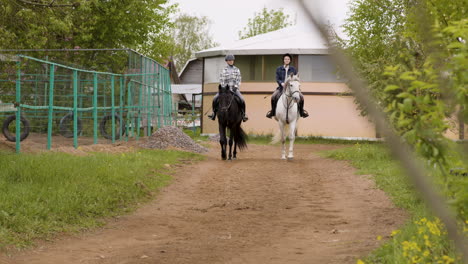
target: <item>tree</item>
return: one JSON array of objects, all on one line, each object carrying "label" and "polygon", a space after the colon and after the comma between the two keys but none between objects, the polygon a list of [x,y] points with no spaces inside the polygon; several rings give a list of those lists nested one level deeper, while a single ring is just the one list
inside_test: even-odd
[{"label": "tree", "polygon": [[68,0],[60,1],[60,4],[37,1],[15,0],[0,0],[0,49],[59,49],[80,47],[81,48],[131,48],[142,52],[157,59],[168,57],[170,49],[165,43],[169,38],[167,28],[171,26],[169,15],[175,11],[175,5],[167,5],[168,0],[132,0],[112,1],[90,0]]},{"label": "tree", "polygon": [[[393,128],[409,146],[434,168],[438,168],[443,184],[441,189],[450,200],[450,205],[455,208],[462,226],[466,227],[468,216],[468,197],[466,193],[468,182],[448,176],[451,169],[458,166],[466,168],[466,158],[456,153],[453,143],[446,138],[444,134],[451,125],[450,119],[458,115],[459,122],[468,123],[468,47],[466,43],[468,39],[468,25],[466,0],[422,0],[418,1],[408,0],[357,0],[352,3],[350,15],[343,27],[350,39],[342,41],[341,45],[353,60],[355,69],[368,84],[369,90],[385,112]],[[434,244],[417,243],[418,252],[431,252],[430,256],[426,255],[413,255],[406,253],[404,244],[392,243],[393,250],[386,248],[386,252],[399,252],[386,261],[390,263],[412,262],[416,258],[420,263],[429,262],[447,255],[456,255],[452,243],[446,243],[442,246]],[[411,240],[424,241],[423,234],[419,232]]]},{"label": "tree", "polygon": [[343,47],[354,60],[355,68],[367,82],[370,91],[380,105],[388,114],[389,119],[398,133],[424,157],[442,167],[446,166],[444,132],[450,127],[446,120],[453,116],[458,109],[463,109],[460,117],[466,123],[468,119],[466,107],[468,103],[468,94],[466,86],[467,48],[463,41],[468,38],[467,21],[465,17],[467,10],[465,0],[418,1],[404,0],[357,0],[352,3],[350,15],[344,27],[349,39],[342,42]]},{"label": "tree", "polygon": [[239,36],[239,39],[243,39],[273,31],[296,24],[290,20],[290,16],[284,13],[282,7],[278,10],[273,9],[269,10],[264,7],[260,13],[254,13],[254,18],[249,18],[247,25],[243,30],[238,32]]},{"label": "tree", "polygon": [[175,19],[174,26],[174,43],[172,53],[172,57],[179,72],[188,60],[194,57],[195,52],[213,47],[218,45],[218,43],[214,42],[209,33],[209,28],[210,22],[208,18],[204,16],[200,17],[195,16],[191,16],[187,14],[181,14]]}]

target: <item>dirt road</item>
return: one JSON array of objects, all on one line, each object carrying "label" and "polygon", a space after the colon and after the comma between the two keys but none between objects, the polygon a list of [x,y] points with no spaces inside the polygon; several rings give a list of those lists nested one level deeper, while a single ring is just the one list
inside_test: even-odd
[{"label": "dirt road", "polygon": [[248,150],[240,153],[239,160],[228,162],[219,160],[217,144],[213,144],[213,148],[205,161],[177,168],[174,182],[162,191],[154,201],[143,206],[133,214],[113,220],[104,228],[80,235],[68,236],[53,242],[40,243],[38,248],[20,253],[8,258],[8,263],[47,264],[55,263],[62,264],[171,263],[203,264],[214,263],[282,263],[356,263],[357,258],[365,256],[381,242],[377,240],[377,236],[386,237],[404,221],[404,213],[392,205],[382,191],[376,189],[368,177],[355,175],[355,170],[345,162],[320,158],[315,152],[338,147],[327,145],[296,145],[295,161],[283,161],[278,159],[280,155],[279,147],[271,146],[250,145]]}]

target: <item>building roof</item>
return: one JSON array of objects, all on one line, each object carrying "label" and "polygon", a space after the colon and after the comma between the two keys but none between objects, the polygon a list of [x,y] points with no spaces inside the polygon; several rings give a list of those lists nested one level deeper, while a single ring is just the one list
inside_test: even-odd
[{"label": "building roof", "polygon": [[259,35],[241,40],[236,41],[229,44],[196,52],[196,57],[199,58],[217,56],[229,54],[240,55],[269,55],[289,53],[294,54],[328,54],[329,52],[324,40],[318,31],[312,28],[309,28],[297,26],[293,26]]},{"label": "building roof", "polygon": [[197,60],[197,58],[192,58],[188,60],[183,67],[179,74],[179,78],[181,77],[189,64],[193,61]]}]

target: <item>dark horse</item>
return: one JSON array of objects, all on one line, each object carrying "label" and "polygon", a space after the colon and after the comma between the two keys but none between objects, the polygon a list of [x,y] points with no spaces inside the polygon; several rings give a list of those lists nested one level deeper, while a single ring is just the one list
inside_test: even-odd
[{"label": "dark horse", "polygon": [[[221,156],[224,161],[227,157],[226,152],[227,143],[226,132],[226,128],[230,129],[229,146],[229,160],[236,159],[237,147],[241,150],[247,148],[246,139],[247,141],[247,136],[241,127],[242,118],[242,114],[240,108],[240,104],[237,97],[235,95],[229,88],[229,86],[223,87],[219,84],[218,111],[218,120],[220,140],[221,150]],[[234,142],[234,150],[232,153],[232,146]]]}]

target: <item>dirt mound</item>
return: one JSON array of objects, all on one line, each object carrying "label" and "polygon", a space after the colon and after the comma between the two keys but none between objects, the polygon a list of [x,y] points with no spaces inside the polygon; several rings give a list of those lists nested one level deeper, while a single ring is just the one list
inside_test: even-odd
[{"label": "dirt mound", "polygon": [[174,148],[197,153],[203,153],[208,151],[208,149],[198,144],[194,141],[180,129],[175,127],[170,126],[166,126],[159,129],[148,138],[146,142],[140,145],[140,146],[144,148],[157,149],[170,149]]}]

